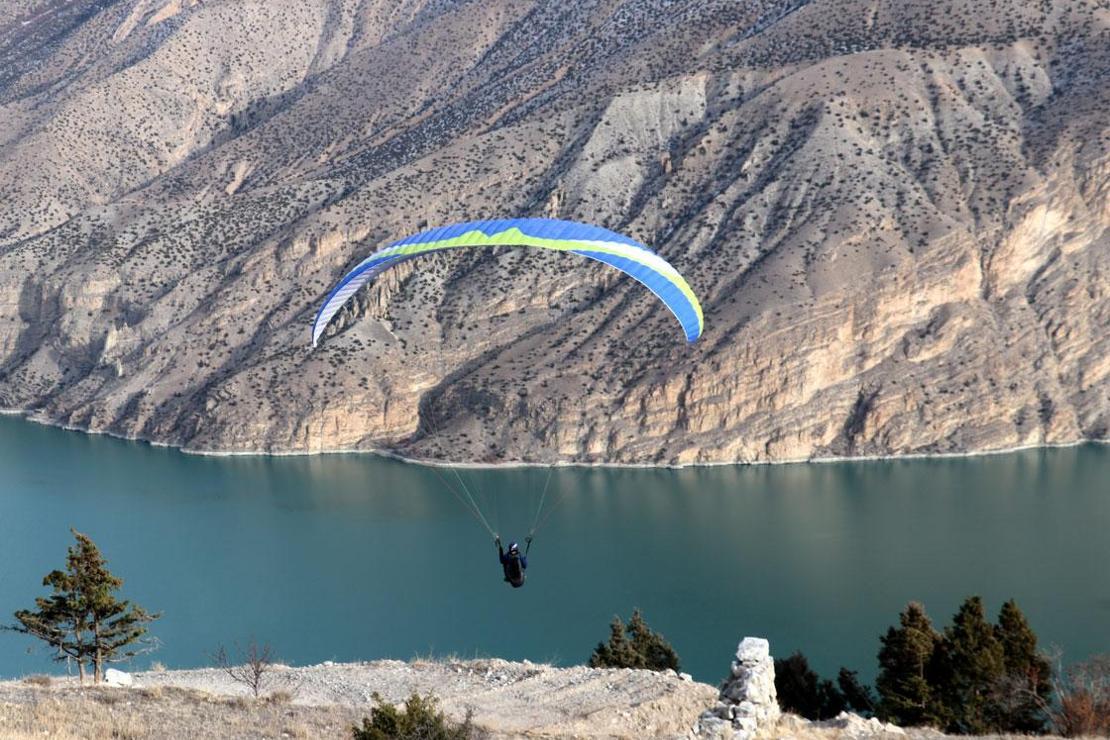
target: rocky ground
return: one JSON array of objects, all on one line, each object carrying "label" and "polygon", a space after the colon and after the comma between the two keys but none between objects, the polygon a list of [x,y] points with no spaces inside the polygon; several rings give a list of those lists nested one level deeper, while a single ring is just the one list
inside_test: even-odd
[{"label": "rocky ground", "polygon": [[[134,673],[134,686],[79,689],[71,679],[34,679],[0,683],[0,738],[162,738],[299,738],[348,737],[351,726],[369,713],[375,691],[390,702],[401,702],[413,692],[437,696],[446,714],[460,720],[470,712],[476,725],[495,738],[693,738],[700,714],[716,700],[718,688],[668,674],[580,667],[565,668],[494,660],[409,663],[389,661],[274,669],[260,699],[216,669]],[[905,730],[849,717],[815,724],[787,714],[772,725],[760,727],[756,737],[807,740],[862,738],[917,740],[943,740],[943,734],[927,730]]]},{"label": "rocky ground", "polygon": [[463,662],[382,662],[275,669],[264,693],[275,698],[251,701],[247,689],[216,669],[135,674],[132,688],[106,688],[81,693],[70,682],[56,681],[49,688],[17,682],[0,685],[0,736],[41,736],[42,723],[50,721],[52,731],[82,736],[87,717],[96,716],[104,729],[99,736],[112,737],[112,727],[126,728],[123,736],[226,737],[339,737],[347,735],[352,723],[369,713],[375,691],[390,702],[401,702],[414,692],[437,696],[445,713],[459,720],[471,711],[474,723],[497,737],[682,737],[688,735],[700,712],[713,701],[717,689],[674,676],[641,671],[598,670],[582,667],[559,669],[537,664],[488,660]]},{"label": "rocky ground", "polygon": [[[1108,438],[1110,421],[1110,10],[1101,0],[757,0],[597,0],[402,0],[22,0],[0,4],[0,404],[50,422],[210,451],[381,449],[413,457],[472,461],[687,463],[977,451]],[[312,314],[332,283],[385,240],[456,220],[527,215],[578,219],[616,228],[660,251],[686,275],[705,307],[706,334],[687,347],[672,317],[636,283],[604,268],[561,255],[497,251],[436,256],[399,268],[359,296],[315,352],[308,347]]]}]

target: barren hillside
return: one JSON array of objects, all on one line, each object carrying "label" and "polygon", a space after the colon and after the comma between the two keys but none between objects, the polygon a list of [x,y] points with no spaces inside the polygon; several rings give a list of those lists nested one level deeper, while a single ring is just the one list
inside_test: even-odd
[{"label": "barren hillside", "polygon": [[[710,462],[985,450],[1110,437],[1110,10],[1102,0],[761,0],[474,0],[19,0],[0,7],[0,403],[47,421],[204,450],[386,449],[413,457],[479,461]],[[638,284],[594,263],[531,251],[440,255],[403,266],[363,293],[314,352],[308,347],[311,316],[332,283],[384,240],[452,221],[529,214],[597,222],[643,240],[683,271],[705,307],[705,335],[687,346],[673,318]]]}]

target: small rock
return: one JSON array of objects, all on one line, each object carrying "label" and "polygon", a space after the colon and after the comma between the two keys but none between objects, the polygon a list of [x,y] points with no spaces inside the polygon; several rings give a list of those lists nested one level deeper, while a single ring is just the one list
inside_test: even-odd
[{"label": "small rock", "polygon": [[732,723],[715,716],[706,714],[699,719],[695,732],[700,738],[733,738],[734,735]]},{"label": "small rock", "polygon": [[815,727],[840,730],[839,736],[843,738],[861,739],[881,736],[886,737],[892,735],[904,735],[906,730],[891,724],[885,724],[875,718],[865,719],[855,714],[847,712],[842,712],[836,717],[827,721],[811,723]]},{"label": "small rock", "polygon": [[755,718],[749,717],[736,717],[733,721],[734,727],[746,733],[754,733],[757,728],[757,722]]},{"label": "small rock", "polygon": [[735,706],[736,714],[740,716],[755,717],[759,716],[762,708],[754,702],[747,700],[742,700]]},{"label": "small rock", "polygon": [[683,681],[690,682],[694,681],[692,675],[688,673],[679,673],[679,678]]}]

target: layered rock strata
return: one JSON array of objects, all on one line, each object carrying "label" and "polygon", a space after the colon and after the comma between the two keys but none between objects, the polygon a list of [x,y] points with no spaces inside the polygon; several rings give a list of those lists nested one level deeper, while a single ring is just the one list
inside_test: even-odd
[{"label": "layered rock strata", "polygon": [[[0,10],[0,408],[26,410],[43,421],[208,451],[384,450],[412,457],[489,463],[561,461],[670,464],[968,452],[1110,437],[1110,10],[1094,0],[954,2],[843,0],[602,0],[598,2],[273,0],[250,2],[21,0]],[[432,257],[396,269],[358,296],[314,352],[308,345],[313,312],[335,280],[384,241],[441,223],[499,216],[552,216],[605,224],[653,246],[686,275],[705,307],[705,336],[686,346],[672,317],[634,281],[568,256],[503,250]]]}]

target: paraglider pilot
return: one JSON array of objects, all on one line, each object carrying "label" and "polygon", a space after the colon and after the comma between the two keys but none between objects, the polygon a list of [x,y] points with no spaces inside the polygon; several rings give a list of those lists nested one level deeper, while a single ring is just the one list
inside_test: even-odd
[{"label": "paraglider pilot", "polygon": [[504,580],[516,588],[523,586],[525,581],[525,571],[527,567],[527,555],[532,539],[531,534],[525,539],[526,547],[524,553],[521,553],[517,542],[510,542],[507,553],[503,547],[499,536],[494,538],[499,552],[499,559],[504,571]]}]

